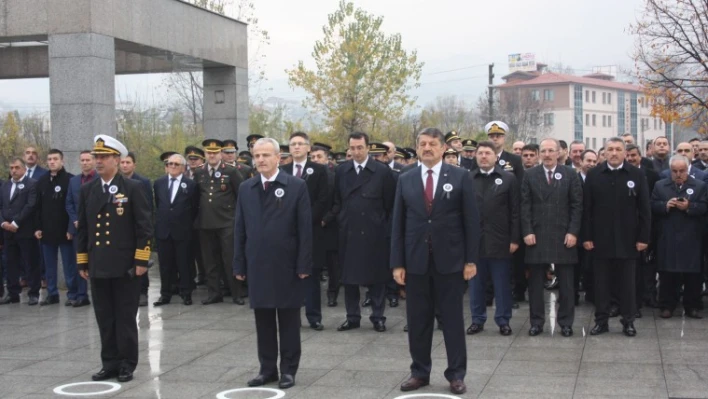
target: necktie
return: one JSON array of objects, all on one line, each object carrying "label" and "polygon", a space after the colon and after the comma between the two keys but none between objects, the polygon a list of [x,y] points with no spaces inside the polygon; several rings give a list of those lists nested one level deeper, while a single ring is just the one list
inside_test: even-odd
[{"label": "necktie", "polygon": [[103,186],[103,190],[104,194],[109,192],[109,186],[108,184],[104,184]]},{"label": "necktie", "polygon": [[552,171],[548,170],[550,171],[547,171],[548,176],[547,177],[548,185],[551,185],[553,180],[553,178]]},{"label": "necktie", "polygon": [[210,177],[213,178],[214,176],[214,170],[213,168],[209,168],[210,172]]},{"label": "necktie", "polygon": [[428,175],[426,180],[425,189],[425,199],[426,207],[429,213],[430,213],[432,209],[433,197],[433,187],[434,183],[433,178],[433,171],[428,169],[427,173]]},{"label": "necktie", "polygon": [[357,170],[357,174],[360,174],[363,169],[363,166],[362,165],[358,165]]},{"label": "necktie", "polygon": [[28,177],[31,178],[32,178],[33,173],[34,169],[35,168],[30,168],[28,172]]},{"label": "necktie", "polygon": [[264,181],[264,191],[266,191],[267,192],[271,184],[271,182],[270,181],[266,181],[265,183]]},{"label": "necktie", "polygon": [[174,201],[173,200],[173,193],[174,183],[176,182],[176,178],[171,178],[170,181],[169,188],[168,186],[170,202]]},{"label": "necktie", "polygon": [[15,198],[15,194],[16,195],[18,190],[17,189],[17,182],[13,180],[13,184],[11,190],[11,200]]},{"label": "necktie", "polygon": [[302,176],[302,165],[298,164],[296,164],[297,171],[296,173],[296,177],[301,178]]}]

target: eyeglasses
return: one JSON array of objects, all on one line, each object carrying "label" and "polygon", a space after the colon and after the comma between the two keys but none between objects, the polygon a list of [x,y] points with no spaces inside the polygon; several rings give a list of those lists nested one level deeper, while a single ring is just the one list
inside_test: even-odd
[{"label": "eyeglasses", "polygon": [[308,143],[304,142],[293,142],[289,143],[289,146],[293,147],[304,146],[308,145]]},{"label": "eyeglasses", "polygon": [[173,162],[166,162],[165,165],[169,167],[178,167],[183,165],[181,163]]}]

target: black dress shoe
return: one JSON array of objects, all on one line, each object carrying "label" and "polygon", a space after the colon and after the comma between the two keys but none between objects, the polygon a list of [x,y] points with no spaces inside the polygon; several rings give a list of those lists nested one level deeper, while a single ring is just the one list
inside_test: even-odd
[{"label": "black dress shoe", "polygon": [[597,324],[591,329],[590,334],[594,336],[609,332],[609,327],[607,323],[603,323],[605,324]]},{"label": "black dress shoe", "polygon": [[698,310],[694,309],[690,309],[690,310],[685,311],[686,318],[687,317],[695,319],[702,319],[703,317],[699,314]]},{"label": "black dress shoe", "polygon": [[0,300],[0,305],[16,303],[19,303],[20,301],[19,297],[14,297],[8,296]]},{"label": "black dress shoe", "polygon": [[281,389],[287,389],[293,387],[295,384],[294,376],[289,374],[282,374],[279,382],[278,387]]},{"label": "black dress shoe", "polygon": [[238,305],[241,306],[245,305],[245,303],[244,299],[235,297],[234,299],[233,297],[233,303]]},{"label": "black dress shoe", "polygon": [[92,375],[92,377],[91,377],[93,381],[101,381],[109,379],[118,376],[118,372],[115,370],[111,370],[101,369],[100,371]]},{"label": "black dress shoe", "polygon": [[437,328],[439,331],[443,331],[444,327],[444,324],[440,321],[439,320],[437,324]]},{"label": "black dress shoe", "polygon": [[119,371],[117,379],[118,382],[127,382],[132,380],[133,378],[133,372],[127,369],[123,368]]},{"label": "black dress shoe", "polygon": [[499,329],[501,335],[504,336],[508,336],[512,334],[512,330],[510,326],[508,325],[501,325]]},{"label": "black dress shoe", "polygon": [[196,286],[200,286],[205,285],[205,280],[203,279],[201,279],[196,281]]},{"label": "black dress shoe", "polygon": [[462,380],[454,380],[450,382],[450,389],[451,393],[458,395],[464,394],[466,391],[466,386]]},{"label": "black dress shoe", "polygon": [[162,296],[157,301],[152,304],[156,307],[157,307],[169,304],[171,302],[171,298]]},{"label": "black dress shoe", "polygon": [[491,307],[493,304],[493,299],[487,299],[485,302],[485,303],[487,307]]},{"label": "black dress shoe", "polygon": [[249,387],[253,387],[262,386],[269,383],[278,381],[278,376],[276,375],[267,376],[259,374],[258,376],[248,381],[247,384]]},{"label": "black dress shoe", "polygon": [[637,309],[636,313],[635,314],[635,319],[638,319],[643,317],[641,310]]},{"label": "black dress shoe", "polygon": [[632,337],[636,336],[637,332],[632,322],[626,323],[623,322],[623,332],[626,336],[631,337]]},{"label": "black dress shoe", "polygon": [[469,335],[473,335],[483,331],[484,330],[484,326],[480,324],[472,323],[465,332]]},{"label": "black dress shoe", "polygon": [[617,317],[619,314],[619,308],[616,306],[611,306],[609,312],[609,317]]},{"label": "black dress shoe", "polygon": [[67,307],[72,307],[76,302],[75,300],[69,299],[65,301],[64,306]]},{"label": "black dress shoe", "polygon": [[651,308],[658,308],[659,306],[657,301],[653,298],[646,300],[643,301],[644,305],[645,306]]},{"label": "black dress shoe", "polygon": [[527,299],[525,297],[525,293],[518,293],[513,295],[513,300],[516,302],[523,302]]},{"label": "black dress shoe", "polygon": [[425,386],[429,386],[429,379],[419,378],[415,377],[411,377],[402,383],[400,387],[400,391],[407,392],[417,390]]},{"label": "black dress shoe", "polygon": [[86,298],[79,300],[75,300],[73,304],[73,307],[76,308],[90,305],[91,303],[89,299],[87,298]]},{"label": "black dress shoe", "polygon": [[360,323],[358,322],[351,322],[347,320],[337,328],[337,331],[346,331],[354,329],[360,328]]},{"label": "black dress shoe", "polygon": [[33,306],[38,304],[39,302],[39,301],[38,297],[29,297],[28,305]]},{"label": "black dress shoe", "polygon": [[540,326],[536,325],[532,325],[528,332],[529,336],[537,336],[543,332],[543,328]]},{"label": "black dress shoe", "polygon": [[322,331],[324,328],[321,322],[310,323],[310,328],[316,331]]},{"label": "black dress shoe", "polygon": [[406,324],[403,329],[404,332],[408,332],[409,331],[408,326],[407,324]]},{"label": "black dress shoe", "polygon": [[183,296],[183,305],[188,306],[192,305],[193,303],[191,296],[191,294],[187,294]]},{"label": "black dress shoe", "polygon": [[389,301],[389,303],[390,307],[394,308],[399,306],[399,303],[398,298],[391,298]]},{"label": "black dress shoe", "polygon": [[569,337],[573,335],[573,330],[571,326],[563,326],[561,330],[561,332],[562,336],[567,337]]},{"label": "black dress shoe", "polygon": [[520,307],[518,303],[519,302],[513,302],[512,307],[511,305],[512,309],[519,309]]},{"label": "black dress shoe", "polygon": [[329,298],[328,301],[327,306],[330,307],[336,307],[337,305],[337,300],[335,299]]},{"label": "black dress shoe", "polygon": [[139,299],[139,307],[144,307],[148,305],[148,298],[147,294],[140,294]]},{"label": "black dress shoe", "polygon": [[49,296],[44,300],[40,302],[40,306],[45,306],[54,304],[58,304],[60,302],[59,297],[58,295],[52,295],[54,296]]},{"label": "black dress shoe", "polygon": [[371,306],[371,300],[370,298],[366,298],[362,303],[361,306],[363,307],[367,307]]},{"label": "black dress shoe", "polygon": [[212,304],[221,303],[223,302],[223,297],[212,297],[201,301],[203,305],[208,305]]},{"label": "black dress shoe", "polygon": [[374,330],[378,332],[384,332],[387,330],[383,321],[377,321],[373,323]]}]

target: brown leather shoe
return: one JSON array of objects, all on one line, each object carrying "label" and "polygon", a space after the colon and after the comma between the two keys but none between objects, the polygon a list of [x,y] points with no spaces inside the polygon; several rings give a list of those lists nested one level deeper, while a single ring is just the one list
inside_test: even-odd
[{"label": "brown leather shoe", "polygon": [[429,385],[429,379],[418,378],[416,377],[412,377],[402,383],[399,389],[404,392],[416,390],[422,387]]},{"label": "brown leather shoe", "polygon": [[464,394],[466,391],[466,387],[465,383],[461,380],[454,380],[450,382],[450,389],[451,393],[459,395],[460,394]]}]

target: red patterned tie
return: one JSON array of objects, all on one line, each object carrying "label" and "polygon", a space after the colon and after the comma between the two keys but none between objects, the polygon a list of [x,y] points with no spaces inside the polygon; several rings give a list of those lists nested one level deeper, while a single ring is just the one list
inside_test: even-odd
[{"label": "red patterned tie", "polygon": [[295,165],[297,169],[296,176],[297,178],[301,178],[302,176],[302,165],[298,164]]},{"label": "red patterned tie", "polygon": [[432,210],[433,198],[433,188],[434,184],[433,177],[433,171],[428,169],[427,173],[428,175],[426,180],[425,191],[425,199],[426,207],[429,214]]},{"label": "red patterned tie", "polygon": [[551,185],[552,183],[553,178],[552,173],[553,172],[549,170],[548,172],[547,170],[548,176],[547,181],[548,179],[548,185]]}]

